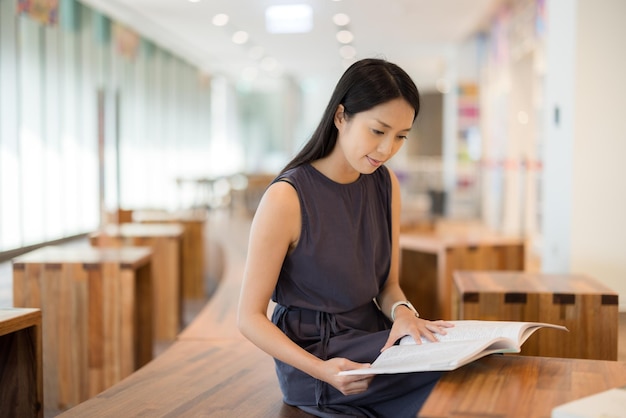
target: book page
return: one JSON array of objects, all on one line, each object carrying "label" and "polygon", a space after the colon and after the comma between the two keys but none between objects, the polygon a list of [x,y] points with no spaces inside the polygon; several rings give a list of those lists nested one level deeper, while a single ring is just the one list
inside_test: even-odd
[{"label": "book page", "polygon": [[446,335],[437,334],[438,342],[431,342],[422,337],[422,344],[416,344],[410,335],[401,339],[399,344],[389,348],[379,355],[369,368],[341,372],[340,375],[363,374],[397,373],[436,370],[453,370],[469,362],[492,353],[517,353],[521,351],[521,345],[533,332],[542,327],[558,328],[568,330],[564,327],[550,324],[523,322],[503,321],[464,320],[460,321],[448,321],[455,325],[451,328],[446,328]]},{"label": "book page", "polygon": [[[533,332],[542,327],[553,327],[565,330],[567,328],[551,324],[525,322],[503,321],[463,320],[458,321],[447,321],[455,325],[453,328],[446,328],[447,335],[435,334],[439,342],[456,341],[481,340],[490,340],[496,338],[505,338],[515,343],[511,348],[519,348]],[[401,339],[400,344],[415,344],[414,338],[407,336]],[[423,337],[422,337],[422,344],[431,342]]]},{"label": "book page", "polygon": [[452,370],[477,358],[494,352],[509,351],[508,344],[511,344],[502,338],[495,341],[476,340],[450,341],[443,343],[431,343],[419,345],[409,344],[392,346],[380,354],[378,358],[372,363],[370,368],[359,369],[338,373],[342,375],[359,375],[416,372],[439,370],[437,371]]}]

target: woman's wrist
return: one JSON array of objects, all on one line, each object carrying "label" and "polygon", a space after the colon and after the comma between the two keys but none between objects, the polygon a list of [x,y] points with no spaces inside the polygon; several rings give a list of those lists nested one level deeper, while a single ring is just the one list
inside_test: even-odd
[{"label": "woman's wrist", "polygon": [[418,312],[411,303],[407,300],[405,301],[399,301],[393,304],[390,311],[390,316],[393,322],[394,320],[395,322],[396,313],[396,309],[402,306],[406,307],[407,308],[412,312],[415,317],[419,318],[419,314]]}]

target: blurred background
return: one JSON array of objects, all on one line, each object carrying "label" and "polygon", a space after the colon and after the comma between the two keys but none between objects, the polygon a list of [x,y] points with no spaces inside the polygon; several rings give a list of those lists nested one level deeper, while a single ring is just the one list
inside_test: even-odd
[{"label": "blurred background", "polygon": [[118,209],[173,210],[202,207],[210,210],[240,204],[253,211],[256,200],[242,200],[240,191],[263,187],[304,143],[314,129],[338,78],[348,65],[360,58],[381,57],[401,65],[413,77],[421,92],[424,107],[405,146],[390,164],[402,181],[403,222],[410,225],[438,218],[478,221],[499,232],[528,239],[528,252],[539,270],[549,273],[588,273],[620,293],[620,311],[626,311],[626,198],[621,180],[626,176],[626,119],[623,115],[626,93],[625,2],[621,0],[65,0],[0,0],[0,262],[42,244],[79,236],[99,228]]}]

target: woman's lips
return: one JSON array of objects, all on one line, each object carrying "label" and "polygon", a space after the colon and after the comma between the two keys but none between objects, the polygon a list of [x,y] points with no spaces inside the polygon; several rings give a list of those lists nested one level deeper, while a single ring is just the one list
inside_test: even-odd
[{"label": "woman's lips", "polygon": [[366,157],[371,165],[375,167],[379,167],[383,162],[372,158],[368,156],[366,156]]}]

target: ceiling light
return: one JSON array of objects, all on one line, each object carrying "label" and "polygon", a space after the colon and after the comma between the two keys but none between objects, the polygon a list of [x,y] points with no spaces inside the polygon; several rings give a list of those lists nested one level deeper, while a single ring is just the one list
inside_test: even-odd
[{"label": "ceiling light", "polygon": [[189,2],[193,3],[197,3],[201,1],[199,0],[189,0]]},{"label": "ceiling light", "polygon": [[221,13],[222,14],[217,14],[213,17],[212,22],[215,26],[224,26],[227,24],[229,20],[229,16],[225,14]]},{"label": "ceiling light", "polygon": [[333,16],[333,21],[336,25],[341,26],[345,26],[349,24],[350,22],[350,17],[346,14],[342,13],[338,13]]},{"label": "ceiling light", "polygon": [[346,30],[342,30],[338,32],[336,36],[337,40],[341,43],[346,44],[351,43],[354,38],[353,34],[350,31]]},{"label": "ceiling light", "polygon": [[356,49],[351,45],[345,45],[341,47],[339,51],[342,58],[347,59],[353,59],[356,55]]},{"label": "ceiling light", "polygon": [[232,41],[236,44],[244,44],[248,41],[249,37],[248,33],[244,31],[236,31],[232,36]]},{"label": "ceiling light", "polygon": [[311,31],[313,26],[313,22],[312,18],[313,14],[312,7],[307,4],[293,4],[291,5],[277,5],[271,6],[266,9],[265,16],[266,30],[270,33],[302,33]]}]

